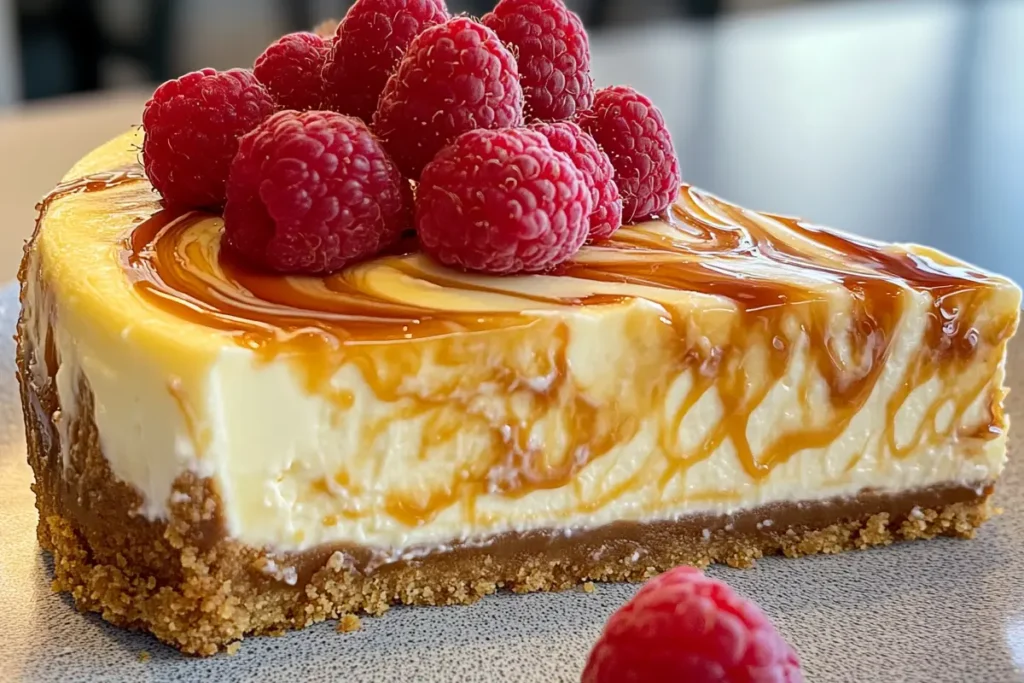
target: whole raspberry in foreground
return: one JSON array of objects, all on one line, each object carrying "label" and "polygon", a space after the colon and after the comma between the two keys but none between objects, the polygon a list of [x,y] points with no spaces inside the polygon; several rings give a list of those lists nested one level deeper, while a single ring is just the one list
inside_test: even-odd
[{"label": "whole raspberry in foreground", "polygon": [[527,129],[506,129],[494,131],[478,130],[464,134],[442,151],[423,171],[416,198],[416,224],[421,245],[425,252],[443,264],[462,269],[497,274],[530,273],[548,271],[572,257],[587,239],[591,209],[590,193],[583,176],[568,156],[553,149],[543,134]]},{"label": "whole raspberry in foreground", "polygon": [[148,179],[170,205],[192,208],[219,207],[225,202],[225,188],[231,162],[237,152],[240,138],[254,129],[276,110],[277,106],[271,95],[249,71],[233,70],[222,72],[211,69],[204,69],[164,83],[158,87],[145,106],[142,120],[145,133],[142,156]]},{"label": "whole raspberry in foreground", "polygon": [[523,95],[515,59],[493,31],[465,17],[459,17],[426,30],[415,39],[387,84],[378,104],[373,124],[374,129],[407,177],[418,179],[423,168],[442,149],[463,133],[478,129],[496,129],[521,125],[523,121]]},{"label": "whole raspberry in foreground", "polygon": [[448,15],[444,0],[357,0],[348,11],[337,31],[323,74],[326,90],[325,108],[358,117],[369,123],[376,109],[381,93],[412,40],[426,28],[447,21]]},{"label": "whole raspberry in foreground", "polygon": [[647,97],[626,86],[616,86],[600,90],[596,93],[594,108],[578,117],[581,127],[591,134],[608,155],[616,171],[616,180],[623,199],[623,220],[628,223],[649,218],[666,210],[676,198],[681,181],[679,164],[668,128],[661,113]]},{"label": "whole raspberry in foreground", "polygon": [[321,108],[323,97],[323,84],[322,73],[329,49],[327,41],[314,33],[300,32],[286,35],[270,45],[256,61],[253,70],[255,76],[269,91],[282,108],[303,111]]},{"label": "whole raspberry in foreground", "polygon": [[608,157],[599,147],[594,139],[572,122],[536,123],[529,126],[545,136],[555,150],[567,154],[582,173],[591,195],[592,211],[590,218],[589,239],[594,240],[608,239],[622,224],[622,201],[614,176],[614,169]]},{"label": "whole raspberry in foreground", "polygon": [[591,107],[594,99],[594,88],[590,70],[590,49],[588,37],[580,18],[568,9],[562,0],[501,0],[492,12],[484,16],[482,22],[495,31],[502,41],[515,46],[525,95],[527,117],[533,119],[551,121],[569,119]]},{"label": "whole raspberry in foreground", "polygon": [[725,584],[689,567],[680,567],[655,578],[646,584],[628,604],[611,617],[591,654],[582,678],[582,683],[620,683],[624,681],[642,681],[646,683],[666,683],[680,681],[699,683],[799,683],[804,680],[797,654],[781,636],[763,612],[753,603],[738,596]]},{"label": "whole raspberry in foreground", "polygon": [[411,222],[406,197],[409,188],[394,165],[362,121],[332,112],[314,111],[301,113],[286,111],[276,114],[243,139],[231,169],[224,215],[226,248],[255,267],[282,272],[320,274],[336,271],[351,263],[372,256],[394,243]]}]

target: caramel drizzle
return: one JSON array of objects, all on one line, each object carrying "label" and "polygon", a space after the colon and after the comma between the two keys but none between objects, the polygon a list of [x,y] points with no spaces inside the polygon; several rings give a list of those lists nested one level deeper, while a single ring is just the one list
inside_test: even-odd
[{"label": "caramel drizzle", "polygon": [[[122,265],[141,299],[182,319],[224,332],[265,360],[286,356],[305,380],[307,390],[327,396],[341,412],[352,406],[352,395],[332,388],[330,380],[341,365],[353,363],[379,399],[402,405],[400,418],[427,416],[431,422],[420,451],[452,442],[468,421],[482,424],[493,435],[490,457],[471,463],[427,495],[391,495],[385,505],[392,516],[409,525],[423,524],[451,505],[461,504],[472,518],[478,495],[522,496],[535,490],[575,485],[577,472],[636,436],[644,420],[661,411],[674,379],[692,370],[693,386],[660,426],[659,445],[670,465],[651,457],[628,482],[579,503],[581,511],[597,509],[633,487],[654,481],[663,491],[677,476],[730,441],[746,473],[757,483],[801,450],[826,447],[842,434],[872,394],[893,349],[895,331],[914,292],[929,291],[934,301],[922,347],[888,406],[886,445],[897,458],[907,455],[929,438],[997,438],[1005,424],[996,398],[991,421],[966,435],[952,432],[990,382],[1016,318],[981,325],[977,314],[993,282],[988,276],[957,266],[936,263],[914,254],[835,233],[787,217],[748,212],[690,187],[683,187],[667,223],[621,230],[609,241],[591,248],[556,274],[579,280],[688,291],[725,298],[740,314],[727,342],[709,347],[691,333],[700,323],[669,305],[662,305],[667,346],[663,356],[637,368],[632,389],[615,405],[596,406],[576,389],[566,363],[567,329],[549,317],[527,312],[446,310],[389,300],[360,285],[358,268],[315,279],[256,273],[188,237],[214,216],[159,210],[133,230],[122,249]],[[787,374],[800,335],[793,333],[794,319],[827,390],[829,417],[812,419],[810,372],[798,389],[807,418],[803,426],[755,449],[748,439],[749,421],[770,390]],[[520,297],[526,310],[537,305],[581,307],[615,303],[629,297],[599,294],[569,299],[508,291],[500,283],[426,270],[404,255],[415,246],[408,245],[377,262],[413,280],[449,290]],[[457,377],[425,394],[407,388],[404,381],[420,372],[421,342],[437,346],[434,362],[456,368],[480,349],[473,340],[498,328],[504,331],[510,350],[493,361],[486,376]],[[957,396],[940,396],[910,443],[897,444],[895,415],[913,391],[934,377],[949,381],[980,356],[987,363],[975,389]],[[708,391],[717,390],[722,418],[694,449],[680,446],[682,421]],[[482,380],[521,400],[500,419],[479,413],[470,397]],[[344,470],[313,488],[339,499],[338,512],[327,523],[364,514],[343,502],[359,493]],[[832,338],[829,297],[845,291],[852,304],[852,321],[842,339]],[[532,435],[555,413],[562,417],[567,444],[538,446]],[[548,342],[534,354],[528,372],[513,357],[516,344],[529,344],[540,332]],[[940,408],[951,399],[954,405],[949,429],[940,434],[933,424]],[[815,287],[778,278],[779,266],[821,284]],[[749,363],[749,349],[768,349],[763,368]],[[388,426],[365,424],[369,441]],[[532,385],[527,377],[550,377],[543,387]]]},{"label": "caramel drizzle", "polygon": [[63,182],[37,203],[36,208],[39,213],[37,224],[51,204],[57,200],[73,194],[99,192],[112,189],[125,184],[146,180],[145,172],[141,167],[131,166],[120,169],[88,175],[84,177]]}]

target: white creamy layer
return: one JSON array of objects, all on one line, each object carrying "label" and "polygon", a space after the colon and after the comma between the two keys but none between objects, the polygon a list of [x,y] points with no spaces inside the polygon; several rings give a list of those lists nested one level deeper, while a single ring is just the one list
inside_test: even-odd
[{"label": "white creamy layer", "polygon": [[[283,359],[264,365],[239,346],[224,346],[203,378],[203,404],[176,393],[176,376],[135,342],[131,327],[115,337],[100,333],[90,321],[79,319],[73,300],[57,304],[58,385],[65,426],[75,415],[78,377],[85,377],[91,390],[103,449],[115,475],[138,489],[145,503],[141,512],[151,518],[166,518],[174,480],[187,470],[216,481],[230,535],[245,543],[283,551],[307,549],[322,543],[347,542],[394,550],[551,526],[585,528],[614,522],[673,519],[696,513],[726,513],[776,502],[848,496],[867,488],[902,490],[952,482],[974,484],[994,480],[1004,467],[1005,439],[948,441],[919,449],[905,459],[893,458],[884,442],[887,402],[902,382],[904,368],[921,343],[929,297],[921,293],[902,319],[892,355],[869,401],[829,448],[802,451],[758,483],[745,474],[728,439],[708,458],[659,487],[658,480],[669,460],[658,439],[660,424],[673,413],[695,377],[690,370],[675,379],[662,415],[652,415],[631,439],[585,467],[570,484],[516,498],[495,494],[478,496],[473,513],[458,502],[422,524],[406,524],[383,511],[388,498],[398,491],[409,497],[426,496],[489,445],[486,433],[464,428],[455,443],[421,454],[427,415],[390,417],[403,407],[380,401],[354,366],[343,366],[332,383],[355,398],[346,410],[302,387],[292,366]],[[827,388],[803,349],[794,352],[786,377],[776,384],[750,418],[747,437],[755,450],[809,420],[826,419]],[[657,317],[661,308],[640,300],[626,305],[574,311],[566,316],[569,331],[568,367],[582,369],[577,379],[598,397],[611,389],[599,385],[607,373],[586,372],[630,353],[619,330],[638,314]],[[683,451],[694,448],[722,417],[721,401],[713,387],[692,407],[680,424],[677,443]],[[914,434],[941,387],[932,382],[912,394],[898,412],[897,445]],[[961,420],[964,427],[988,421],[988,391],[983,391]],[[46,331],[33,302],[38,290],[29,286],[28,321],[38,336]],[[331,481],[342,471],[363,490],[317,486],[316,481]],[[810,413],[796,391],[806,373],[812,373]],[[365,425],[384,419],[391,426],[368,441]],[[641,484],[609,497],[619,484],[631,478]],[[481,388],[481,403],[502,401]],[[538,438],[557,438],[557,425]],[[948,421],[950,410],[940,410],[935,419]],[[1001,373],[991,379],[992,388],[1001,385]],[[355,519],[338,514],[341,510],[355,511]]]}]

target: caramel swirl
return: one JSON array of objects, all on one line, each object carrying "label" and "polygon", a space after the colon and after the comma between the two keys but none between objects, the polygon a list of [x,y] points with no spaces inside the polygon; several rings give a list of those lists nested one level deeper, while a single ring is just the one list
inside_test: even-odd
[{"label": "caramel swirl", "polygon": [[[215,222],[214,235],[220,231],[217,217],[200,213],[179,214],[165,209],[137,227],[126,244],[123,261],[128,274],[142,295],[194,322],[242,336],[247,346],[266,346],[299,334],[329,334],[339,344],[429,337],[491,328],[531,317],[519,311],[541,308],[609,304],[631,297],[591,291],[566,297],[507,285],[515,279],[471,277],[425,266],[423,258],[414,258],[416,243],[408,239],[393,254],[373,261],[373,267],[388,268],[440,290],[518,298],[518,310],[435,308],[428,302],[405,303],[364,287],[366,267],[357,266],[327,277],[301,277],[255,272],[222,254],[216,241],[191,234],[196,227]],[[923,290],[957,290],[987,282],[989,277],[958,265],[937,263],[921,256],[844,236],[792,219],[745,211],[692,188],[684,187],[669,222],[625,228],[608,241],[587,249],[577,260],[561,268],[553,275],[598,283],[616,283],[675,291],[688,291],[724,297],[749,314],[767,316],[774,307],[819,300],[828,284],[846,288],[871,311],[866,322],[872,326],[898,310],[900,294],[908,288]]]},{"label": "caramel swirl", "polygon": [[[220,218],[199,212],[179,213],[165,209],[138,226],[129,238],[121,258],[125,268],[140,295],[184,319],[235,335],[240,344],[258,350],[296,350],[311,343],[327,343],[333,346],[351,343],[389,341],[437,336],[507,325],[517,316],[496,315],[490,312],[449,313],[394,301],[363,291],[358,268],[323,277],[301,277],[257,272],[233,261],[220,251],[218,242],[208,238],[219,233]],[[392,265],[398,269],[407,269],[398,259]],[[213,234],[200,229],[215,224]]]},{"label": "caramel swirl", "polygon": [[53,202],[66,196],[74,194],[99,192],[115,188],[121,185],[147,180],[142,167],[132,166],[121,169],[104,172],[62,182],[41,201],[37,203],[36,208],[41,217]]},{"label": "caramel swirl", "polygon": [[[218,247],[219,219],[208,214],[160,211],[134,229],[123,252],[123,265],[142,298],[187,320],[233,334],[242,345],[274,355],[285,350],[310,350],[314,347],[418,339],[529,324],[537,315],[523,311],[616,303],[629,299],[629,287],[701,293],[726,298],[748,317],[770,322],[784,306],[801,305],[825,309],[828,287],[845,289],[852,295],[857,313],[854,350],[859,359],[853,366],[835,356],[824,318],[808,317],[809,334],[820,343],[822,369],[842,396],[884,359],[893,326],[901,314],[901,299],[911,290],[931,292],[935,301],[927,344],[936,355],[971,354],[979,342],[978,333],[964,318],[972,310],[963,300],[991,277],[956,263],[941,263],[915,253],[834,233],[798,220],[743,210],[690,187],[684,187],[668,221],[622,229],[609,241],[588,249],[553,275],[575,280],[581,286],[563,296],[537,288],[515,287],[516,279],[470,277],[431,266],[415,253],[415,241],[407,240],[390,256],[325,277],[298,277],[256,272],[227,258]],[[367,286],[368,269],[389,269],[436,290],[503,298],[505,306],[475,309],[437,308],[428,300],[409,302],[390,298],[388,293]],[[625,284],[626,288],[601,288],[598,284]],[[997,345],[1001,333],[986,341]]]},{"label": "caramel swirl", "polygon": [[[916,297],[928,297],[928,324],[897,392],[888,400],[885,442],[893,457],[903,457],[925,442],[964,437],[991,439],[1002,433],[1004,419],[995,399],[990,422],[960,435],[962,417],[990,387],[1004,345],[1014,331],[1015,319],[983,320],[980,313],[996,279],[928,250],[899,248],[843,235],[792,218],[744,210],[691,187],[683,187],[667,219],[621,229],[611,240],[587,247],[554,274],[508,278],[467,275],[439,267],[417,252],[414,239],[381,257],[323,278],[256,273],[220,251],[221,218],[200,212],[158,211],[135,227],[121,248],[121,265],[137,295],[154,308],[225,334],[264,360],[286,356],[301,374],[309,391],[327,396],[341,411],[352,405],[352,395],[332,388],[331,377],[346,363],[354,364],[380,400],[405,403],[409,415],[432,415],[429,446],[455,439],[465,421],[477,421],[494,436],[490,456],[453,474],[452,481],[426,496],[392,497],[386,505],[392,516],[414,526],[459,503],[472,515],[477,495],[520,496],[539,489],[567,486],[581,469],[637,435],[645,419],[662,412],[675,379],[690,372],[694,382],[660,425],[658,445],[670,464],[654,474],[641,466],[634,477],[652,476],[666,488],[676,475],[731,443],[745,472],[757,483],[800,451],[826,447],[840,436],[872,395],[892,352],[903,316]],[[639,300],[660,310],[656,329],[639,320],[632,330],[637,348],[656,348],[649,358],[638,358],[624,393],[603,406],[576,386],[567,360],[568,330],[551,312],[626,305]],[[750,418],[800,355],[814,364],[796,389],[810,419],[765,443],[750,443]],[[985,365],[968,391],[935,397],[909,444],[895,435],[896,414],[915,390],[935,378],[949,385],[967,365],[981,360]],[[435,344],[432,362],[458,369],[498,330],[509,347],[490,358],[485,369],[457,373],[427,391],[409,388],[407,380],[419,373],[421,344]],[[711,389],[718,393],[722,416],[695,447],[679,445],[683,420]],[[472,387],[484,384],[523,398],[501,415],[481,413],[469,397]],[[531,437],[557,411],[568,437],[542,450]],[[342,489],[357,496],[348,472],[317,484],[323,496]],[[597,509],[622,492],[612,491],[580,503],[582,509]],[[941,430],[934,416],[952,401],[953,416]],[[704,321],[726,318],[713,338],[702,333]],[[824,399],[811,379],[817,376],[828,389]],[[329,522],[360,512],[342,509]],[[523,362],[517,344],[532,351]],[[764,350],[755,364],[750,350]],[[810,410],[823,399],[827,410]]]}]

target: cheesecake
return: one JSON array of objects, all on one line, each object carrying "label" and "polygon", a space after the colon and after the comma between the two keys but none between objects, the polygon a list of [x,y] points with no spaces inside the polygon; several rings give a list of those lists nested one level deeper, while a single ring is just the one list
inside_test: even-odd
[{"label": "cheesecake", "polygon": [[212,654],[250,634],[276,633],[351,614],[379,614],[393,604],[464,605],[502,588],[518,592],[566,589],[587,581],[638,581],[677,565],[722,563],[745,568],[764,555],[829,553],[939,536],[970,537],[991,514],[989,497],[1005,463],[1008,420],[1003,411],[1005,349],[1017,326],[1022,293],[1013,283],[932,249],[860,239],[792,218],[744,209],[686,185],[662,218],[622,228],[550,273],[501,277],[450,270],[425,257],[409,235],[385,254],[325,276],[275,275],[248,268],[221,252],[223,219],[215,213],[167,209],[136,162],[142,134],[135,131],[104,145],[80,161],[44,202],[23,262],[17,363],[39,518],[39,544],[54,556],[54,588],[115,624],[145,630],[187,653]]}]

